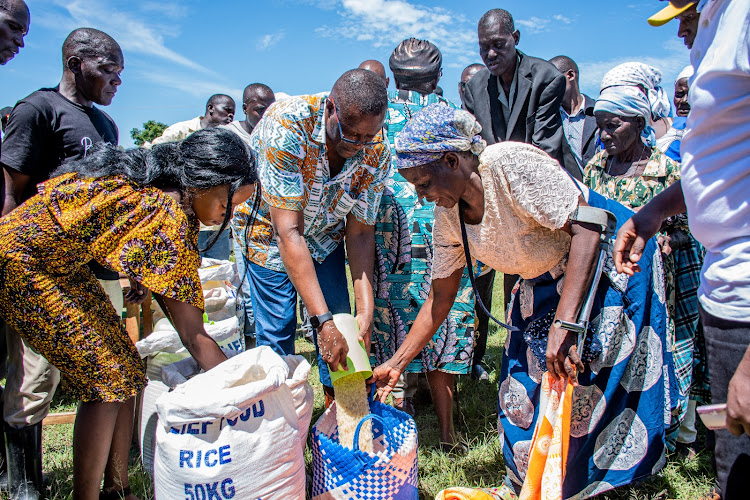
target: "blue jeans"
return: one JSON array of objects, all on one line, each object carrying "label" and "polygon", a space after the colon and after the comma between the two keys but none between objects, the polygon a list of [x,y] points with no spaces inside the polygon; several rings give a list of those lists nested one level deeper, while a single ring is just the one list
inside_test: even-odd
[{"label": "blue jeans", "polygon": [[[250,262],[247,268],[247,275],[256,323],[256,345],[269,345],[278,355],[294,354],[294,343],[297,323],[296,312],[297,293],[288,276],[285,272],[274,271]],[[333,313],[351,313],[345,267],[345,254],[344,245],[340,244],[321,264],[313,261],[317,277],[329,310]],[[328,388],[332,386],[328,368],[318,352],[318,363],[321,383]],[[313,330],[314,338],[317,351],[317,331]]]},{"label": "blue jeans", "polygon": [[[230,255],[230,244],[229,240],[230,236],[230,232],[229,228],[226,228],[213,246],[205,252],[200,252],[202,258],[204,257],[222,260],[228,260]],[[207,246],[208,242],[212,241],[217,232],[218,231],[199,231],[198,244],[198,248],[202,249]]]},{"label": "blue jeans", "polygon": [[242,280],[241,284],[237,291],[238,310],[242,311],[243,325],[244,336],[255,337],[255,321],[251,299],[251,288],[249,283],[249,279],[246,275],[246,263],[249,264],[237,240],[232,238],[234,252],[238,273]]}]

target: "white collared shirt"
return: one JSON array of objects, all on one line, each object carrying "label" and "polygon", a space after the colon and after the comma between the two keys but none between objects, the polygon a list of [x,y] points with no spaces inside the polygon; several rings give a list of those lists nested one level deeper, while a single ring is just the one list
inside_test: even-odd
[{"label": "white collared shirt", "polygon": [[750,0],[708,0],[702,7],[699,29],[691,53],[691,62],[696,71],[690,82],[690,97],[691,109],[681,147],[682,159],[682,186],[692,234],[705,246],[707,251],[702,271],[699,298],[704,309],[713,316],[744,322],[750,322],[750,181]]}]

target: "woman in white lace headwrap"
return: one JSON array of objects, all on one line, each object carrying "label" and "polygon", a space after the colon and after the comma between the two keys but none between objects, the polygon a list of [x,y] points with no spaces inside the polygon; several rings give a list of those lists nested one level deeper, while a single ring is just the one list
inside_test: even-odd
[{"label": "woman in white lace headwrap", "polygon": [[572,410],[565,428],[571,430],[561,496],[583,498],[623,485],[660,470],[664,453],[665,378],[663,367],[671,358],[666,350],[663,288],[653,286],[661,279],[661,260],[653,239],[646,244],[648,254],[639,260],[645,271],[625,280],[613,271],[613,262],[608,257],[591,316],[591,326],[582,352],[576,351],[577,336],[553,324],[555,319],[575,321],[595,269],[599,235],[596,227],[571,220],[579,207],[589,205],[612,211],[622,223],[632,214],[621,205],[578,186],[553,158],[531,145],[506,141],[487,147],[479,136],[480,127],[469,113],[442,106],[429,106],[418,112],[395,139],[398,172],[415,186],[418,195],[436,203],[433,236],[434,250],[431,291],[408,335],[393,357],[373,370],[382,401],[411,360],[423,349],[450,309],[467,263],[461,218],[466,222],[466,240],[471,256],[498,271],[522,276],[507,316],[511,326],[502,358],[498,404],[498,424],[508,476],[507,485],[519,490],[529,468],[529,454],[539,416],[544,413],[541,383],[546,370],[557,380],[567,378],[574,384]]}]

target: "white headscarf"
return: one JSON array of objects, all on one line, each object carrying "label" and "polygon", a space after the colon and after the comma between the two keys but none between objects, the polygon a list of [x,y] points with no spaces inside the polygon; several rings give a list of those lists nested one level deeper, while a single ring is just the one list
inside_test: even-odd
[{"label": "white headscarf", "polygon": [[629,62],[618,65],[604,75],[599,92],[603,92],[608,88],[620,86],[634,86],[640,88],[645,94],[650,106],[651,121],[671,116],[671,104],[668,95],[660,85],[662,74],[658,69],[640,62]]},{"label": "white headscarf", "polygon": [[620,85],[605,88],[601,93],[599,98],[596,102],[594,108],[594,112],[604,111],[620,116],[631,117],[640,116],[644,118],[645,122],[645,127],[641,134],[645,143],[652,147],[656,144],[655,133],[650,124],[651,110],[651,106],[646,96],[641,89],[635,86],[628,86]]}]

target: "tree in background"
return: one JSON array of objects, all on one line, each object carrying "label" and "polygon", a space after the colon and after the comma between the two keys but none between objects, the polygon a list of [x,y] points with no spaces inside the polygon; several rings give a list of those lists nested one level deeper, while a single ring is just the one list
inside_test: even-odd
[{"label": "tree in background", "polygon": [[160,137],[167,126],[166,124],[152,120],[149,120],[143,124],[143,130],[136,128],[132,129],[130,133],[135,145],[141,147],[146,141],[150,142],[157,137]]}]

